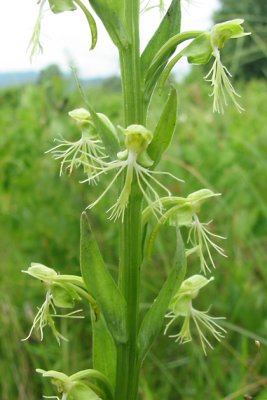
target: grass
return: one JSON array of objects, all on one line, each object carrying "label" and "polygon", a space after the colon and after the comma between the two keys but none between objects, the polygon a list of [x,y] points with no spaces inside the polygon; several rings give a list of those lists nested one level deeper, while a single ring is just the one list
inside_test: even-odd
[{"label": "grass", "polygon": [[[227,316],[226,327],[228,331],[227,338],[205,357],[197,341],[180,347],[163,334],[158,338],[143,368],[141,399],[146,400],[202,400],[206,398],[214,400],[244,399],[244,395],[252,395],[255,400],[267,399],[266,384],[267,306],[266,300],[267,266],[267,192],[266,188],[267,174],[266,152],[267,148],[267,82],[255,81],[241,85],[239,89],[246,112],[240,115],[229,106],[224,116],[212,115],[208,87],[197,77],[177,87],[180,94],[179,121],[175,138],[159,169],[167,168],[185,180],[185,184],[178,185],[170,181],[171,190],[178,195],[186,195],[205,186],[223,195],[210,201],[203,208],[203,220],[214,219],[212,226],[217,233],[227,237],[223,244],[229,258],[215,257],[218,268],[214,271],[215,281],[199,296],[199,309],[207,309],[212,302],[214,314]],[[39,377],[34,374],[34,368],[75,370],[86,367],[91,350],[84,340],[90,331],[89,320],[72,325],[62,326],[70,340],[59,348],[48,331],[42,344],[35,335],[27,344],[19,340],[27,335],[37,306],[42,302],[41,286],[19,272],[27,267],[31,261],[40,262],[61,272],[78,273],[79,214],[96,197],[88,186],[79,184],[82,175],[76,173],[70,177],[58,177],[59,165],[44,152],[53,145],[52,140],[59,132],[68,138],[75,138],[76,128],[66,115],[69,110],[83,105],[78,93],[70,91],[58,77],[52,88],[47,83],[23,88],[6,89],[0,93],[1,116],[0,159],[1,232],[0,335],[1,376],[0,389],[2,399],[34,400],[41,397],[41,393],[52,394],[49,385],[42,389]],[[153,299],[155,288],[162,284],[172,258],[171,244],[173,233],[171,228],[165,227],[160,236],[152,260],[147,261],[143,273],[143,294],[144,306]],[[103,201],[92,212],[93,225],[110,268],[115,270],[117,263],[116,244],[118,231],[106,229],[106,210],[109,206]],[[88,89],[88,97],[101,112],[105,113],[116,123],[122,123],[120,108],[120,92],[112,90],[112,86],[107,88],[101,87]],[[151,127],[156,122],[162,100],[156,99],[151,111]],[[189,274],[199,271],[190,263]],[[111,204],[116,194],[114,190],[107,201]],[[258,349],[255,339],[262,343]]]}]

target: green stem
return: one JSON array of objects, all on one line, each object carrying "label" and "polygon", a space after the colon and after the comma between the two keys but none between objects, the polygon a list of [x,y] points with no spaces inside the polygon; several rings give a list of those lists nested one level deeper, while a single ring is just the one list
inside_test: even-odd
[{"label": "green stem", "polygon": [[[131,195],[125,213],[124,221],[121,225],[120,232],[120,254],[119,277],[119,287],[127,302],[127,320],[129,335],[128,341],[124,344],[117,345],[117,373],[115,395],[115,400],[136,400],[137,397],[140,365],[138,365],[137,344],[137,338],[139,323],[139,304],[140,270],[142,259],[141,249],[142,247],[142,228],[141,213],[142,197],[135,176],[131,184]],[[120,55],[124,106],[125,124],[126,127],[132,124],[142,124],[144,119],[143,112],[143,102],[141,89],[140,68],[139,33],[139,0],[125,0],[125,18],[130,40],[130,44],[127,48],[121,49]]]}]

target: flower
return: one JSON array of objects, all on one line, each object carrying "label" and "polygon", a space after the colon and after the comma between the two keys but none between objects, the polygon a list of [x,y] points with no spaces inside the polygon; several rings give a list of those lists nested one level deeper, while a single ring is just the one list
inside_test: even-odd
[{"label": "flower", "polygon": [[125,150],[117,154],[118,159],[107,163],[103,162],[102,166],[96,174],[82,182],[90,182],[94,179],[113,170],[116,170],[116,174],[109,184],[98,198],[86,208],[93,208],[106,194],[111,188],[119,176],[125,171],[125,179],[123,188],[117,200],[113,206],[109,208],[110,215],[108,219],[115,220],[121,218],[123,223],[125,211],[127,207],[131,193],[132,180],[136,178],[139,188],[148,204],[152,209],[156,216],[162,212],[162,205],[158,193],[153,185],[156,185],[165,191],[170,196],[170,191],[162,184],[158,181],[155,175],[168,175],[179,181],[179,179],[167,172],[154,171],[148,168],[154,163],[145,151],[152,140],[153,136],[148,129],[141,125],[131,125],[123,130],[125,137]]},{"label": "flower", "polygon": [[[111,385],[109,381],[105,375],[98,371],[93,369],[82,370],[69,376],[61,372],[56,371],[52,370],[46,371],[42,369],[37,369],[36,371],[46,378],[51,378],[52,384],[56,386],[57,390],[61,396],[61,400],[94,400],[109,399],[113,398]],[[45,398],[55,398],[60,400],[58,396],[42,396]]]},{"label": "flower", "polygon": [[224,106],[229,104],[228,103],[227,97],[229,97],[236,107],[239,112],[243,111],[236,98],[240,96],[235,90],[230,81],[231,75],[227,68],[221,63],[220,51],[228,40],[242,37],[251,34],[244,31],[242,25],[244,21],[243,19],[235,19],[214,25],[210,32],[204,32],[195,39],[183,51],[183,55],[187,56],[190,63],[195,64],[204,64],[208,62],[213,55],[214,59],[214,62],[209,72],[204,78],[205,80],[210,82],[213,89],[211,95],[213,98],[213,112],[224,113]]},{"label": "flower", "polygon": [[204,254],[206,250],[208,257],[213,268],[216,268],[211,253],[211,248],[215,249],[220,254],[225,257],[227,257],[223,249],[214,242],[211,238],[226,239],[225,237],[212,233],[207,227],[212,221],[205,223],[200,222],[198,215],[197,215],[200,211],[203,202],[212,197],[220,196],[220,193],[215,193],[208,189],[202,189],[188,195],[186,198],[177,198],[173,198],[173,207],[164,215],[168,215],[169,221],[171,225],[177,225],[180,227],[184,226],[189,228],[187,243],[191,243],[193,247],[187,250],[186,254],[188,256],[193,253],[197,253],[200,258],[200,263],[201,271],[205,274],[210,271],[209,266]]},{"label": "flower", "polygon": [[165,335],[173,323],[180,317],[184,318],[183,324],[179,332],[173,335],[169,335],[169,337],[175,338],[175,341],[181,344],[187,343],[192,340],[190,325],[192,319],[195,325],[201,344],[204,354],[207,355],[206,346],[213,348],[210,342],[205,335],[203,330],[208,330],[213,335],[216,340],[220,341],[226,332],[216,321],[224,319],[223,317],[213,317],[208,315],[209,309],[206,311],[200,311],[194,308],[192,302],[198,295],[200,290],[213,280],[214,278],[207,279],[201,275],[194,275],[184,281],[174,296],[170,304],[171,311],[166,314],[166,318],[170,319],[165,328],[164,333]]},{"label": "flower", "polygon": [[94,177],[99,171],[104,159],[108,157],[104,152],[104,148],[102,142],[98,136],[97,132],[93,123],[89,112],[85,108],[76,109],[69,112],[69,116],[74,119],[81,130],[81,136],[79,140],[72,142],[63,138],[54,140],[60,143],[45,153],[51,153],[55,159],[61,160],[60,176],[66,169],[70,175],[72,173],[73,169],[82,166],[85,174],[92,179],[88,182],[92,183],[96,183],[98,179]]},{"label": "flower", "polygon": [[28,270],[23,272],[40,280],[46,285],[46,292],[45,299],[42,305],[38,310],[29,333],[27,337],[21,340],[24,341],[29,339],[35,329],[39,330],[41,342],[43,339],[43,331],[46,326],[49,326],[58,343],[60,344],[60,340],[67,340],[57,329],[53,318],[83,318],[83,316],[76,314],[83,310],[78,310],[65,314],[57,314],[56,307],[67,308],[73,308],[75,300],[79,300],[81,299],[77,291],[83,294],[83,290],[74,285],[67,282],[61,282],[58,275],[55,270],[38,263],[32,263]]}]

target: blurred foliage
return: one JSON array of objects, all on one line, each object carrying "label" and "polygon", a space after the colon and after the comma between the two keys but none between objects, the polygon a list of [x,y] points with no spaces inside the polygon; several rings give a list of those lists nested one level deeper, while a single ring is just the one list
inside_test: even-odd
[{"label": "blurred foliage", "polygon": [[228,43],[224,51],[223,59],[234,77],[246,79],[261,78],[267,77],[267,4],[266,0],[244,0],[240,1],[230,0],[220,0],[221,5],[219,9],[215,14],[213,18],[215,23],[217,23],[237,18],[244,18],[245,22],[244,26],[246,31],[253,34],[240,40],[234,40]]},{"label": "blurred foliage", "polygon": [[[217,258],[218,269],[214,271],[215,281],[200,297],[199,308],[205,310],[212,303],[211,313],[227,317],[226,327],[228,331],[227,338],[205,357],[197,340],[181,347],[166,336],[160,335],[143,367],[141,399],[146,400],[220,400],[243,399],[245,395],[251,395],[253,399],[266,400],[267,372],[267,307],[266,296],[267,274],[267,160],[267,82],[253,80],[239,89],[246,112],[241,115],[229,107],[224,116],[212,115],[208,86],[195,70],[182,85],[177,86],[179,94],[179,119],[175,140],[163,159],[160,169],[166,168],[185,180],[185,185],[169,182],[172,193],[184,196],[205,186],[223,195],[211,201],[203,208],[203,221],[213,219],[212,230],[228,238],[222,243],[229,258]],[[79,132],[66,113],[71,110],[84,105],[79,92],[59,74],[47,74],[35,85],[7,89],[0,92],[0,236],[1,272],[0,291],[0,387],[1,399],[35,400],[45,394],[52,394],[50,386],[33,372],[35,368],[58,369],[70,373],[88,366],[90,358],[90,318],[74,323],[62,321],[63,334],[70,339],[59,347],[47,329],[43,344],[34,336],[27,342],[20,341],[29,331],[36,308],[42,304],[44,295],[41,284],[20,273],[33,261],[55,268],[58,272],[79,273],[79,214],[103,189],[105,178],[97,188],[80,184],[82,173],[59,177],[59,165],[44,152],[53,146],[53,139],[60,134],[73,141]],[[173,227],[164,227],[155,248],[152,260],[147,260],[142,276],[143,309],[152,301],[157,288],[162,284],[172,259]],[[115,189],[92,212],[92,224],[110,270],[115,271],[118,259],[117,246],[118,231],[114,223],[107,221],[106,211],[116,193]],[[109,80],[95,87],[86,87],[86,96],[98,111],[105,112],[114,123],[122,124],[120,92],[116,81]],[[163,99],[155,96],[150,112],[149,126],[153,127],[157,123]],[[188,274],[199,271],[190,262]],[[255,344],[255,339],[261,342],[260,350]]]}]

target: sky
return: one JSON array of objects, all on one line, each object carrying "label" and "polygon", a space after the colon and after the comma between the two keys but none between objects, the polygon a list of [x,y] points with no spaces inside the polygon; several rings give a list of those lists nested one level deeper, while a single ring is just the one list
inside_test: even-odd
[{"label": "sky", "polygon": [[[48,10],[45,14],[42,24],[41,42],[43,46],[43,53],[35,56],[30,63],[28,45],[38,13],[37,0],[2,0],[0,19],[0,72],[9,72],[39,70],[50,64],[56,63],[64,71],[68,72],[71,66],[75,66],[79,72],[80,76],[88,78],[105,77],[119,73],[119,64],[117,51],[105,31],[100,21],[96,18],[98,29],[98,42],[94,51],[89,51],[90,43],[90,37],[89,28],[82,12],[78,10],[55,15]],[[209,29],[211,25],[211,15],[218,6],[218,0],[182,0],[182,30],[199,29]],[[154,9],[143,14],[141,20],[141,47],[143,48],[156,28],[160,20],[160,14],[158,9]],[[181,71],[188,69],[185,60],[180,66]]]}]

